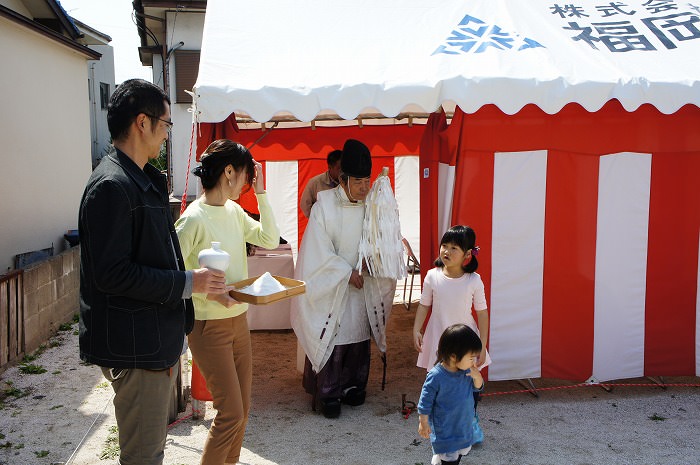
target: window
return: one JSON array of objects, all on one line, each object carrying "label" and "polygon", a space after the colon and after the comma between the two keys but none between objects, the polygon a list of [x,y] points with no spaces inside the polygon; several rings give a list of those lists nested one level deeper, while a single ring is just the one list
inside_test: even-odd
[{"label": "window", "polygon": [[100,95],[101,109],[106,110],[108,106],[109,102],[110,94],[110,88],[109,84],[101,82],[100,83]]},{"label": "window", "polygon": [[175,103],[191,103],[192,99],[190,95],[185,92],[185,90],[192,91],[197,78],[200,56],[200,51],[180,50],[174,52],[175,60]]}]

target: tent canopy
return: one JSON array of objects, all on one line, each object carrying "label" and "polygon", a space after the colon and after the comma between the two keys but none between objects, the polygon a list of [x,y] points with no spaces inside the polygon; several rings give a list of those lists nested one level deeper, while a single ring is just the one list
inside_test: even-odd
[{"label": "tent canopy", "polygon": [[[603,381],[641,376],[700,375],[700,282],[698,233],[700,226],[700,138],[695,130],[700,122],[700,14],[697,2],[670,0],[627,0],[623,2],[557,2],[553,0],[441,0],[433,3],[414,0],[276,0],[244,3],[237,0],[208,0],[195,103],[200,121],[214,123],[241,112],[259,122],[287,120],[288,115],[305,122],[329,114],[349,120],[375,112],[391,118],[402,112],[430,112],[449,103],[458,105],[448,126],[445,113],[432,113],[423,127],[404,125],[403,130],[420,129],[420,138],[400,149],[394,133],[374,134],[354,122],[341,128],[308,127],[273,131],[252,150],[279,158],[281,142],[293,148],[293,161],[266,159],[265,173],[276,218],[285,218],[290,237],[301,237],[303,226],[294,200],[308,175],[321,170],[323,152],[354,132],[362,141],[390,148],[379,165],[393,167],[403,232],[416,232],[414,224],[405,224],[405,209],[419,215],[422,273],[429,268],[444,230],[451,224],[468,224],[476,229],[484,255],[478,270],[485,282],[490,319],[489,346],[494,362],[487,373],[491,379],[556,378]],[[249,134],[257,142],[262,131],[254,130]]]},{"label": "tent canopy", "polygon": [[700,106],[700,10],[690,2],[633,0],[597,4],[554,2],[550,0],[442,0],[434,3],[421,0],[277,0],[258,2],[235,0],[208,0],[198,78],[195,87],[195,102],[201,122],[220,122],[235,111],[262,123],[289,113],[301,121],[311,121],[323,111],[351,120],[365,113],[378,113],[391,118],[403,112],[433,112],[443,104],[455,104],[469,114],[488,104],[494,104],[507,114],[513,114],[529,103],[552,115],[568,103],[577,102],[589,111],[596,111],[611,99],[618,99],[629,112],[648,102],[667,115],[690,103]]}]

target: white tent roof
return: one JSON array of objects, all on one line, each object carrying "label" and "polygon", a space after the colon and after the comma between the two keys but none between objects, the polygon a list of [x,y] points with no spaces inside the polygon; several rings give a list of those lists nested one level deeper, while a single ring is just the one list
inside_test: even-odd
[{"label": "white tent roof", "polygon": [[208,0],[195,102],[202,122],[218,122],[233,112],[246,114],[261,123],[288,111],[301,121],[310,121],[324,110],[350,120],[366,112],[378,112],[388,117],[417,108],[431,113],[445,102],[453,102],[470,114],[486,104],[494,104],[510,115],[532,102],[551,115],[573,101],[593,112],[615,97],[629,112],[648,102],[664,113],[672,113],[688,102],[700,106],[700,9],[689,2],[669,0],[627,0],[623,2],[558,2],[554,0],[244,0]]}]

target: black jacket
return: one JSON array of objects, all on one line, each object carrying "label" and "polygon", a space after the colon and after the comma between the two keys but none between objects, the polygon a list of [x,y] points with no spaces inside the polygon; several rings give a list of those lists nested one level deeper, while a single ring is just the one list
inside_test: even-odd
[{"label": "black jacket", "polygon": [[122,152],[118,151],[103,160],[91,175],[81,201],[79,216],[79,235],[81,246],[80,318],[80,355],[83,360],[105,367],[160,369],[172,366],[177,362],[182,350],[184,337],[192,329],[194,314],[191,300],[182,298],[185,281],[184,264],[169,208],[166,180],[160,172],[148,163],[143,170]]}]

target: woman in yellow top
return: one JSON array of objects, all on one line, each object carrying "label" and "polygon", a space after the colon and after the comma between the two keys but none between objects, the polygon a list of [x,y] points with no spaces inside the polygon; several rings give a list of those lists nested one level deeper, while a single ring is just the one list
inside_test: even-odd
[{"label": "woman in yellow top", "polygon": [[[221,242],[221,248],[230,254],[230,264],[226,272],[226,283],[233,283],[247,278],[246,242],[266,248],[278,247],[280,234],[265,192],[262,168],[243,145],[222,138],[210,144],[201,158],[201,165],[192,172],[202,180],[203,194],[188,207],[175,224],[187,270],[199,268],[198,255],[201,250],[210,248],[212,241]],[[252,378],[252,351],[246,314],[247,304],[238,302],[227,294],[213,295],[193,294],[195,313],[195,325],[188,338],[190,349],[212,395],[213,407],[218,411],[210,428],[201,459],[201,465],[234,464],[238,462],[250,406]],[[249,189],[251,184],[255,192],[260,212],[260,223],[250,218],[236,202],[243,189]]]}]

